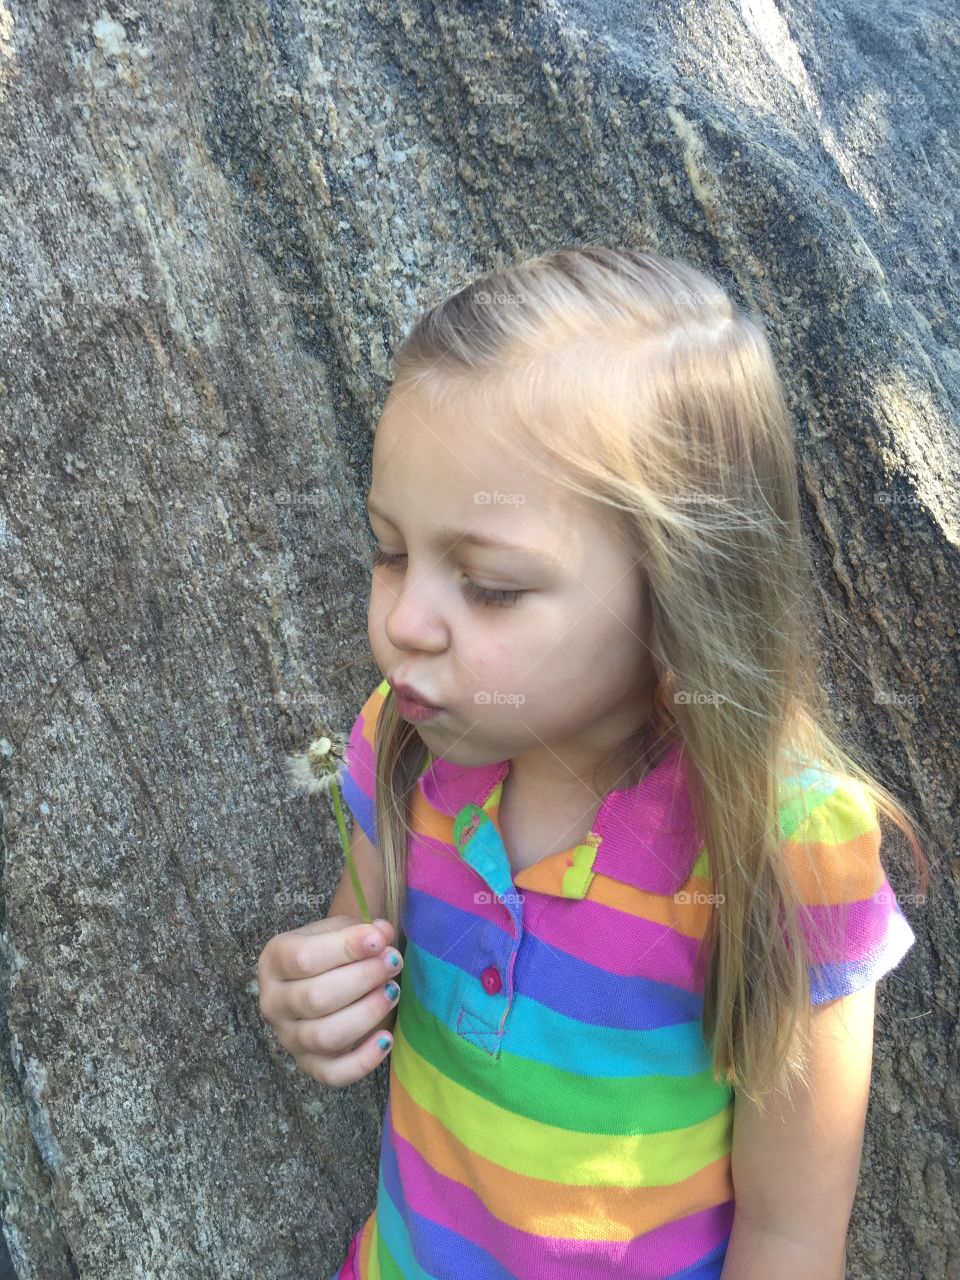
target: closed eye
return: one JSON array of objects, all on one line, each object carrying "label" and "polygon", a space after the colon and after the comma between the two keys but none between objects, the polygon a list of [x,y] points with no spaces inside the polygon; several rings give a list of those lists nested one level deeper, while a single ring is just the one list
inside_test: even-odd
[{"label": "closed eye", "polygon": [[[464,594],[468,601],[486,606],[507,607],[516,603],[526,592],[522,590],[488,589],[480,587],[468,580],[463,585]],[[374,548],[372,562],[374,567],[382,567],[393,568],[398,567],[400,561],[406,560],[407,556],[400,554],[387,554],[379,548]]]}]

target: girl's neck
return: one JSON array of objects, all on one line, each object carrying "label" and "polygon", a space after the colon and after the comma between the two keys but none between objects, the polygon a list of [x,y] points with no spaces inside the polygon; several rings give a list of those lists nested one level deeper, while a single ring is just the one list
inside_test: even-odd
[{"label": "girl's neck", "polygon": [[546,750],[522,754],[511,760],[505,786],[517,799],[520,795],[545,805],[554,804],[560,807],[599,805],[609,792],[633,787],[661,761],[679,735],[673,718],[657,713],[636,729],[604,758],[589,760]]},{"label": "girl's neck", "polygon": [[511,791],[532,798],[536,797],[546,803],[564,804],[603,799],[593,785],[588,768],[582,763],[548,753],[526,753],[511,760],[506,780]]},{"label": "girl's neck", "polygon": [[679,731],[672,717],[658,713],[636,731],[614,752],[598,775],[602,796],[613,790],[629,789],[634,786],[660,763],[672,745],[679,740]]}]

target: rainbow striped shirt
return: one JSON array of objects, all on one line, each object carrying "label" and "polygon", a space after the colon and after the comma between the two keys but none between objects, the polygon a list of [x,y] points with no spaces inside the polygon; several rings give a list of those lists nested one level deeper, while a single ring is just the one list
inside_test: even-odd
[{"label": "rainbow striped shirt", "polygon": [[[473,769],[429,756],[414,793],[403,927],[406,943],[382,1137],[376,1207],[354,1236],[335,1280],[668,1280],[718,1280],[735,1210],[731,1163],[733,1087],[714,1080],[700,1022],[704,976],[694,961],[713,903],[708,858],[695,829],[679,743],[659,763],[633,787],[607,794],[584,843],[512,873],[498,825],[498,804],[510,761]],[[815,925],[840,924],[837,949],[810,966],[813,1003],[852,993],[895,967],[916,940],[881,868],[876,810],[858,783],[833,784],[819,771],[793,779],[810,790],[808,817],[799,825],[799,807],[785,799],[779,816],[787,848],[805,846],[815,865],[796,874]],[[390,684],[384,679],[364,705],[350,733],[343,793],[354,818],[374,843],[374,730]]]}]

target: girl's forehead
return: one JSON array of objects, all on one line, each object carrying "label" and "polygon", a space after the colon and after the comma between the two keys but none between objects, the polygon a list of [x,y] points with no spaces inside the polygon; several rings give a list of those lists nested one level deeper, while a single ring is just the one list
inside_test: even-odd
[{"label": "girl's forehead", "polygon": [[615,555],[632,554],[631,538],[625,534],[623,515],[565,484],[559,461],[545,453],[525,432],[513,431],[494,409],[470,394],[436,401],[409,388],[402,395],[389,397],[375,434],[372,482],[367,504],[404,531],[467,525],[533,546],[548,546],[563,560],[563,546],[580,543],[581,550],[615,548]]},{"label": "girl's forehead", "polygon": [[372,482],[366,501],[368,511],[404,531],[435,531],[437,542],[453,532],[469,530],[509,543],[540,547],[557,545],[565,534],[576,528],[583,537],[590,512],[577,506],[577,496],[519,459],[509,460],[458,455],[443,447],[425,459],[403,449],[384,456],[382,466],[375,465]]},{"label": "girl's forehead", "polygon": [[466,399],[462,409],[448,407],[431,412],[421,399],[405,399],[387,407],[376,429],[373,454],[373,488],[378,491],[396,488],[429,496],[439,488],[468,498],[476,492],[478,505],[488,501],[485,495],[495,493],[489,504],[514,510],[539,508],[557,515],[567,515],[578,496],[563,484],[557,464],[530,440]]}]

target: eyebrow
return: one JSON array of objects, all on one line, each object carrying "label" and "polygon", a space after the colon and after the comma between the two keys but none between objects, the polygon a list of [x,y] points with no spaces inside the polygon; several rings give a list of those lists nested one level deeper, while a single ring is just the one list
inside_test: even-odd
[{"label": "eyebrow", "polygon": [[[452,542],[464,542],[483,547],[501,550],[516,551],[557,566],[561,565],[560,561],[550,553],[539,551],[512,543],[495,535],[478,533],[467,530],[458,530],[451,528],[442,528],[436,531],[437,540]],[[365,504],[368,512],[399,528],[391,518],[367,500]]]}]

